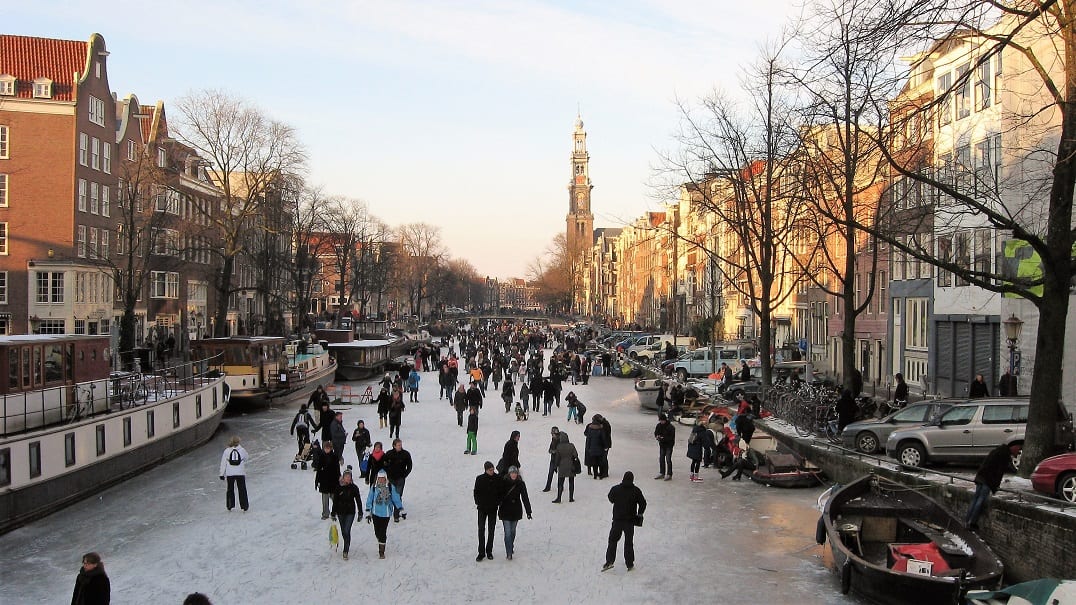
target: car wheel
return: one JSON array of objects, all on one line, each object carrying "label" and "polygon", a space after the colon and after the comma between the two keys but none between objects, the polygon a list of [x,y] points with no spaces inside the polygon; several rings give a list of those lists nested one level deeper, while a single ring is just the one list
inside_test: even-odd
[{"label": "car wheel", "polygon": [[637,353],[633,351],[629,353],[629,357],[634,360],[638,359],[638,357]]},{"label": "car wheel", "polygon": [[727,394],[726,398],[732,401],[737,401],[740,395],[744,394],[744,391],[741,389],[737,389],[728,394]]},{"label": "car wheel", "polygon": [[1056,492],[1058,497],[1070,503],[1076,503],[1076,473],[1070,472],[1063,475],[1058,479]]},{"label": "car wheel", "polygon": [[855,445],[856,449],[862,452],[870,454],[875,452],[878,449],[879,441],[876,435],[869,431],[863,431],[856,436],[855,441]]},{"label": "car wheel", "polygon": [[926,454],[922,446],[915,442],[907,442],[900,445],[897,450],[897,460],[904,465],[912,467],[919,467],[924,465],[926,461]]},{"label": "car wheel", "polygon": [[681,368],[677,370],[677,375],[680,381],[682,382],[686,382],[688,378],[688,374],[686,370],[682,368]]}]

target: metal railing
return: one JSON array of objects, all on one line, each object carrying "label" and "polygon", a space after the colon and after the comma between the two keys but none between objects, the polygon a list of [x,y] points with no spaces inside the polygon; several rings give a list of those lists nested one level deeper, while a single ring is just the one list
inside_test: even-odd
[{"label": "metal railing", "polygon": [[0,396],[3,414],[0,418],[0,436],[9,436],[46,427],[64,424],[168,398],[204,386],[207,378],[212,378],[221,361],[217,357],[180,364],[149,373],[113,372],[107,378],[9,394]]}]

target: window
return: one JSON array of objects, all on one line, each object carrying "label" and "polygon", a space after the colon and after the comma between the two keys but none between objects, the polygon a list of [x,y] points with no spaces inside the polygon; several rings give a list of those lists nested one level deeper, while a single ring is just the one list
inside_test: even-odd
[{"label": "window", "polygon": [[100,201],[100,206],[101,216],[108,217],[110,216],[110,188],[105,185],[101,185],[100,192],[101,196]]},{"label": "window", "polygon": [[98,228],[94,227],[90,227],[89,232],[89,242],[88,257],[92,259],[99,258],[98,237]]},{"label": "window", "polygon": [[52,81],[46,78],[39,78],[33,82],[33,98],[52,98]]},{"label": "window", "polygon": [[9,127],[5,125],[0,125],[0,159],[9,159]]},{"label": "window", "polygon": [[976,105],[978,110],[982,110],[991,106],[993,99],[993,82],[991,74],[992,66],[990,61],[986,60],[978,66],[977,72],[976,89]]},{"label": "window", "polygon": [[905,305],[905,317],[904,321],[906,342],[909,348],[926,349],[928,340],[928,331],[927,298],[907,298]]},{"label": "window", "polygon": [[101,229],[100,234],[99,253],[99,258],[104,259],[110,259],[110,242],[109,231],[106,229]]},{"label": "window", "polygon": [[128,416],[123,419],[123,427],[122,431],[123,435],[123,443],[124,447],[130,446],[133,440],[132,437],[132,418]]},{"label": "window", "polygon": [[172,414],[173,412],[173,428],[177,428],[181,425],[180,407],[179,403],[173,403]]},{"label": "window", "polygon": [[178,298],[179,274],[175,272],[152,271],[151,274],[150,286],[152,298]]},{"label": "window", "polygon": [[86,226],[80,224],[77,228],[76,249],[76,255],[81,258],[86,258]]},{"label": "window", "polygon": [[0,304],[8,304],[8,294],[7,287],[8,271],[0,271]]},{"label": "window", "polygon": [[29,442],[29,472],[30,478],[35,478],[41,475],[41,447],[39,441]]},{"label": "window", "polygon": [[127,159],[132,161],[136,159],[136,146],[134,141],[127,141]]},{"label": "window", "polygon": [[99,330],[101,334],[106,335],[110,335],[111,333],[110,328],[111,324],[111,320],[107,319],[101,319],[99,322]]},{"label": "window", "polygon": [[69,467],[74,465],[76,463],[75,448],[75,432],[65,434],[64,438],[65,444],[65,465]]},{"label": "window", "polygon": [[989,273],[992,269],[991,263],[992,253],[992,241],[991,243],[992,231],[989,229],[979,229],[974,232],[974,248],[973,269],[979,273]]},{"label": "window", "polygon": [[106,141],[103,145],[103,155],[102,170],[106,173],[111,174],[111,145]]},{"label": "window", "polygon": [[994,58],[993,92],[994,90],[994,103],[996,104],[1000,103],[1001,88],[1002,82],[1002,50],[999,49]]},{"label": "window", "polygon": [[957,120],[970,116],[971,112],[972,98],[971,100],[970,64],[961,65],[957,70],[957,76],[959,83],[955,91],[956,97],[956,102]]},{"label": "window", "polygon": [[8,222],[0,222],[0,255],[8,255]]},{"label": "window", "polygon": [[995,187],[994,191],[998,191],[1001,182],[1002,160],[1002,138],[1000,134],[992,136],[993,149],[992,153],[993,169],[993,180]]},{"label": "window", "polygon": [[64,303],[64,272],[51,272],[42,271],[35,274],[35,302],[40,304],[57,303]]},{"label": "window", "polygon": [[10,448],[0,449],[0,487],[10,485],[11,481],[11,463]]},{"label": "window", "polygon": [[884,270],[879,272],[878,279],[878,313],[882,314],[886,313],[887,301],[887,274]]},{"label": "window", "polygon": [[[966,270],[970,268],[971,261],[969,243],[969,236],[968,232],[962,231],[955,234],[953,238],[954,250],[953,262],[961,269]],[[958,273],[954,275],[954,286],[965,286],[969,283]]]},{"label": "window", "polygon": [[73,330],[75,335],[86,335],[86,321],[83,319],[74,319],[74,326]]},{"label": "window", "polygon": [[87,181],[84,179],[79,179],[78,184],[78,210],[85,213],[87,209]]},{"label": "window", "polygon": [[153,237],[153,254],[160,255],[175,256],[178,250],[178,239],[179,241],[178,231],[170,229],[155,229]]},{"label": "window", "polygon": [[202,418],[202,396],[200,395],[196,395],[195,402],[195,414],[196,418]]},{"label": "window", "polygon": [[13,75],[5,74],[0,76],[0,95],[7,96],[11,96],[15,94],[16,90],[16,80]]},{"label": "window", "polygon": [[51,272],[51,303],[64,303],[64,282],[65,272]]},{"label": "window", "polygon": [[91,140],[90,157],[91,163],[90,167],[95,170],[100,170],[100,140],[96,137],[92,137]]},{"label": "window", "polygon": [[91,214],[99,214],[100,200],[99,190],[100,188],[99,184],[95,182],[90,182],[90,199],[89,210]]},{"label": "window", "polygon": [[972,177],[973,173],[973,167],[971,159],[971,150],[970,145],[963,145],[956,148],[954,152],[952,167],[954,174],[954,178],[951,182],[956,186],[958,192],[968,195],[973,195],[975,190]]},{"label": "window", "polygon": [[65,320],[59,319],[42,319],[38,325],[38,329],[34,332],[37,334],[66,334],[66,327]]},{"label": "window", "polygon": [[9,184],[9,174],[0,173],[0,207],[9,207],[9,201],[8,188]]},{"label": "window", "polygon": [[86,167],[88,164],[88,149],[89,145],[88,140],[88,135],[84,133],[79,133],[79,164]]},{"label": "window", "polygon": [[164,149],[158,148],[157,153],[157,166],[163,168],[167,167],[167,155]]},{"label": "window", "polygon": [[153,438],[155,434],[155,422],[154,411],[151,410],[146,412],[147,438]]},{"label": "window", "polygon": [[97,456],[101,456],[105,454],[106,450],[105,436],[106,436],[104,424],[95,425],[96,433],[96,448]]},{"label": "window", "polygon": [[935,97],[941,100],[938,110],[939,127],[952,123],[952,96],[949,89],[952,87],[952,73],[946,73],[937,79]]},{"label": "window", "polygon": [[[952,236],[941,236],[937,238],[937,244],[936,259],[944,263],[952,261]],[[937,276],[937,285],[940,287],[947,287],[951,286],[951,273],[947,270],[939,266]]]},{"label": "window", "polygon": [[100,126],[105,126],[105,104],[103,100],[91,95],[88,102],[88,115],[89,121]]},{"label": "window", "polygon": [[212,388],[212,406],[215,411],[218,407],[218,394],[216,388]]}]

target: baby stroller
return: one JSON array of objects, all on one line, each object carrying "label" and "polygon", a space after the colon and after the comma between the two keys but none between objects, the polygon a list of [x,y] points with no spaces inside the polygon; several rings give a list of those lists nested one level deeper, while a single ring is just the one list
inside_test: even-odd
[{"label": "baby stroller", "polygon": [[528,407],[524,405],[520,402],[516,402],[515,407],[516,421],[527,421],[529,416],[528,411]]}]

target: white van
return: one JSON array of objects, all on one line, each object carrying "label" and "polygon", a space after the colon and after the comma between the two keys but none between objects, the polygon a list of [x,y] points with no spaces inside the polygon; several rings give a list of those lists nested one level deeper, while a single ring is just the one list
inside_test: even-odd
[{"label": "white van", "polygon": [[694,349],[697,345],[695,338],[690,336],[674,336],[670,334],[644,336],[633,345],[627,349],[627,354],[630,358],[648,361],[663,358],[666,343],[673,343],[679,348]]}]

